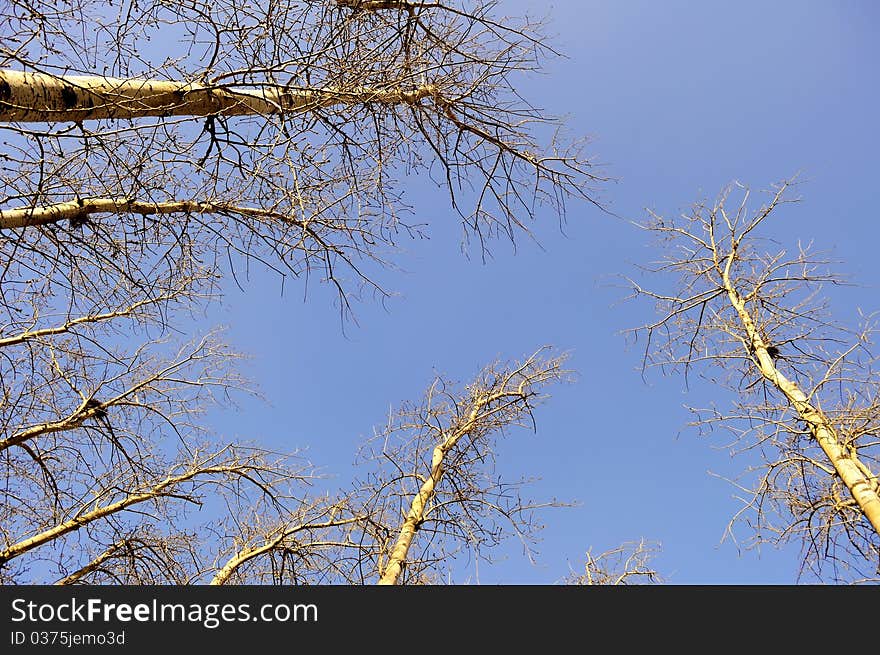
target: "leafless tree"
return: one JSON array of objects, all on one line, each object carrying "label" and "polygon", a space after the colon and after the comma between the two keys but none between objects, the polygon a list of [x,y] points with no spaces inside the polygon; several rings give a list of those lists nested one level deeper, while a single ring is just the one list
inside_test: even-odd
[{"label": "leafless tree", "polygon": [[531,410],[543,399],[545,386],[566,376],[560,357],[546,357],[543,350],[517,365],[492,364],[462,391],[442,379],[435,380],[421,404],[402,408],[376,440],[382,450],[365,459],[366,477],[330,495],[310,492],[316,476],[309,462],[246,445],[225,443],[203,427],[203,411],[248,386],[234,370],[235,356],[213,334],[177,345],[166,336],[133,338],[173,322],[172,303],[184,303],[191,287],[183,283],[162,296],[74,318],[41,312],[42,293],[20,294],[32,301],[30,314],[5,329],[0,344],[0,369],[4,392],[0,429],[3,483],[0,493],[0,582],[167,584],[421,582],[433,578],[462,549],[486,555],[510,529],[527,544],[537,527],[532,514],[546,504],[525,502],[519,495],[520,483],[503,483],[493,470],[494,442],[499,434],[532,419]]},{"label": "leafless tree", "polygon": [[[644,366],[683,373],[686,381],[698,370],[701,377],[733,391],[733,410],[693,408],[698,427],[723,429],[733,436],[730,449],[748,459],[748,470],[735,482],[745,503],[727,529],[732,537],[739,519],[749,527],[748,546],[795,541],[803,547],[802,573],[837,582],[875,580],[880,576],[880,495],[877,475],[880,453],[880,386],[871,341],[875,328],[875,318],[868,316],[856,330],[832,320],[826,289],[843,282],[825,257],[798,243],[792,254],[760,235],[768,220],[791,202],[792,180],[778,184],[760,209],[749,211],[750,192],[738,183],[726,188],[714,204],[699,203],[687,214],[672,219],[654,214],[644,228],[656,237],[664,258],[646,270],[651,290],[631,279],[636,295],[655,301],[660,318],[635,332],[646,340]],[[655,291],[663,278],[669,281],[669,290]]]},{"label": "leafless tree", "polygon": [[533,409],[546,397],[544,389],[550,383],[567,379],[571,374],[563,368],[564,357],[552,357],[543,349],[519,363],[490,365],[462,390],[440,377],[434,380],[420,404],[403,407],[363,452],[378,468],[368,479],[366,501],[378,547],[371,574],[377,574],[379,584],[403,583],[431,573],[437,565],[464,550],[474,559],[487,558],[505,533],[512,530],[530,557],[534,537],[541,524],[536,523],[535,512],[549,503],[536,503],[523,498],[520,492],[525,480],[504,481],[494,466],[497,439],[516,426],[534,426]]},{"label": "leafless tree", "polygon": [[[472,560],[487,559],[505,536],[517,536],[528,550],[540,526],[535,515],[541,508],[562,505],[554,501],[535,502],[524,499],[520,491],[526,480],[503,482],[494,465],[497,438],[517,427],[533,427],[532,411],[546,396],[545,387],[568,376],[562,365],[564,357],[551,357],[545,348],[519,363],[492,363],[464,387],[438,376],[419,403],[403,405],[363,449],[359,465],[367,472],[333,503],[324,505],[323,514],[333,524],[321,526],[315,517],[302,535],[290,530],[256,535],[241,553],[254,558],[246,563],[241,555],[233,556],[214,580],[252,581],[253,576],[278,583],[314,582],[356,584],[424,584],[455,577],[454,564],[458,555],[467,554]],[[311,567],[291,565],[291,555],[308,551]]]},{"label": "leafless tree", "polygon": [[[496,548],[508,537],[519,541],[527,557],[534,562],[542,510],[569,505],[556,500],[534,501],[523,495],[531,479],[505,480],[494,464],[499,440],[519,428],[535,428],[534,409],[547,398],[547,388],[553,383],[570,381],[572,373],[564,368],[566,355],[554,356],[547,347],[518,362],[492,362],[465,386],[438,375],[419,402],[404,404],[362,449],[359,465],[368,473],[331,503],[324,501],[321,516],[254,534],[249,542],[227,561],[214,578],[213,583],[267,581],[276,583],[437,584],[459,577],[462,557],[478,570],[480,561],[491,562]],[[648,563],[659,551],[659,544],[642,540],[637,543],[625,543],[596,557],[589,550],[584,574],[566,577],[564,584],[615,585],[663,582],[661,577]]]},{"label": "leafless tree", "polygon": [[411,222],[402,183],[425,171],[448,195],[450,207],[482,251],[490,238],[528,233],[539,207],[546,204],[562,218],[569,197],[592,201],[596,175],[579,142],[564,139],[559,122],[520,97],[518,80],[552,54],[538,21],[497,16],[495,2],[417,2],[409,0],[141,0],[119,4],[110,0],[11,0],[0,17],[0,259],[0,369],[3,397],[0,425],[4,478],[0,508],[0,579],[5,582],[115,583],[424,582],[462,548],[484,557],[508,526],[529,545],[539,504],[524,501],[514,485],[492,477],[493,438],[528,419],[543,386],[563,376],[559,359],[535,355],[517,367],[491,366],[466,391],[454,391],[439,379],[422,405],[405,408],[389,425],[365,479],[333,496],[310,493],[314,470],[298,458],[225,441],[205,427],[205,410],[250,387],[235,371],[236,356],[214,333],[187,343],[182,324],[219,294],[218,276],[258,261],[284,276],[307,280],[313,275],[335,286],[345,312],[350,294],[366,289],[385,293],[377,272],[391,264],[399,237],[424,230],[425,216]]},{"label": "leafless tree", "polygon": [[664,578],[650,565],[650,561],[660,552],[660,544],[642,539],[637,542],[627,542],[595,556],[590,549],[586,554],[583,573],[573,572],[563,582],[570,585],[582,585],[586,586],[601,585],[608,586],[661,583]]},{"label": "leafless tree", "polygon": [[[0,458],[3,478],[0,497],[0,581],[6,583],[42,581],[140,583],[181,583],[199,581],[216,557],[211,550],[224,540],[215,514],[224,509],[237,519],[253,512],[279,520],[304,506],[293,494],[314,476],[306,462],[242,444],[226,444],[213,437],[204,425],[204,412],[248,386],[233,368],[238,356],[221,342],[216,332],[188,340],[175,335],[170,326],[198,300],[193,289],[204,288],[204,280],[184,278],[146,297],[124,278],[95,302],[90,311],[76,315],[51,293],[52,277],[30,278],[37,255],[26,252],[5,266],[2,290],[6,319],[0,329]],[[195,511],[207,504],[210,520],[203,520]],[[203,536],[214,533],[214,543]]]},{"label": "leafless tree", "polygon": [[39,249],[44,256],[82,259],[146,285],[158,258],[174,266],[252,257],[288,276],[307,278],[311,273],[336,284],[343,299],[359,282],[382,292],[374,275],[388,260],[399,233],[423,229],[402,219],[408,208],[399,182],[425,170],[448,191],[452,207],[481,246],[493,235],[524,232],[540,203],[562,212],[568,195],[592,200],[589,183],[599,179],[581,153],[581,144],[557,139],[558,122],[522,99],[516,89],[521,74],[540,68],[543,56],[553,54],[536,21],[495,16],[495,2],[414,2],[202,0],[117,3],[106,0],[79,0],[61,5],[41,0],[15,0],[0,19],[0,128],[5,134],[1,164],[0,229],[16,231],[15,247]]}]

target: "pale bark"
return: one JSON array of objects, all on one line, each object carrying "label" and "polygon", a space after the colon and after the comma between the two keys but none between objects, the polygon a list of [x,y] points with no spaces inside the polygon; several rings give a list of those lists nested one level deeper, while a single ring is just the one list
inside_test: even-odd
[{"label": "pale bark", "polygon": [[193,82],[139,79],[123,79],[98,76],[58,76],[5,69],[0,69],[0,122],[77,122],[100,119],[135,119],[147,117],[268,115],[309,111],[339,105],[351,105],[367,103],[392,104],[413,104],[437,94],[437,89],[430,84],[411,89],[354,87],[318,89],[291,87],[268,83],[257,87],[238,87],[231,85],[206,85]]},{"label": "pale bark", "polygon": [[880,496],[878,492],[878,478],[859,458],[854,450],[846,447],[839,438],[830,420],[820,409],[811,403],[804,392],[792,381],[786,378],[777,368],[767,349],[769,344],[765,342],[745,306],[745,302],[734,287],[729,273],[736,256],[736,247],[728,256],[722,275],[723,284],[729,300],[739,316],[756,357],[761,374],[783,393],[800,418],[808,425],[812,434],[863,513],[880,536]]},{"label": "pale bark", "polygon": [[[0,349],[17,345],[31,341],[35,341],[58,335],[69,333],[80,325],[105,322],[119,318],[132,317],[139,310],[166,300],[170,301],[174,299],[174,294],[164,294],[153,298],[138,301],[121,310],[94,314],[69,319],[62,324],[51,327],[26,330],[16,335],[6,338],[0,339]],[[4,213],[0,212],[0,228],[6,228],[1,219]]]},{"label": "pale bark", "polygon": [[294,527],[280,530],[278,534],[270,538],[263,544],[240,550],[223,565],[211,580],[210,585],[224,585],[240,567],[249,561],[264,554],[268,553],[282,545],[290,537],[298,532],[310,529],[318,530],[341,526],[361,520],[363,516],[342,520],[298,525]]},{"label": "pale bark", "polygon": [[56,223],[62,220],[81,222],[95,214],[108,213],[114,214],[129,213],[144,215],[164,215],[177,213],[204,214],[223,212],[260,219],[277,219],[292,223],[300,223],[287,215],[263,209],[221,202],[204,202],[193,200],[178,200],[162,202],[141,201],[125,198],[86,198],[33,207],[22,207],[5,210],[0,210],[0,229],[18,229],[26,227]]},{"label": "pale bark", "polygon": [[88,408],[83,404],[69,416],[60,420],[41,423],[20,431],[4,439],[0,439],[0,453],[10,448],[18,446],[39,436],[62,432],[81,426],[85,420],[94,417],[102,410],[104,406],[96,406]]},{"label": "pale bark", "polygon": [[113,557],[120,549],[125,547],[127,542],[124,539],[112,544],[98,556],[81,568],[67,576],[57,581],[54,585],[67,585],[74,584],[80,580],[85,576],[99,568],[102,564]]},{"label": "pale bark", "polygon": [[85,512],[55,526],[14,544],[0,551],[0,565],[16,557],[94,522],[112,515],[134,505],[158,498],[171,492],[177,485],[203,475],[219,475],[239,473],[240,469],[230,466],[197,468],[177,476],[171,476],[140,493],[132,493],[117,502]]},{"label": "pale bark", "polygon": [[427,504],[434,494],[443,474],[443,463],[446,453],[454,447],[461,437],[465,435],[474,427],[480,410],[491,401],[501,397],[506,394],[498,394],[476,405],[464,423],[455,429],[439,444],[433,449],[430,474],[425,480],[417,493],[413,498],[388,561],[378,582],[379,585],[392,585],[396,584],[406,562],[408,552],[419,526],[425,518]]},{"label": "pale bark", "polygon": [[[142,389],[148,387],[161,379],[170,380],[189,361],[190,355],[179,360],[171,362],[155,374],[137,382],[116,397],[107,399],[102,403],[89,405],[87,398],[83,397],[80,405],[66,417],[53,421],[48,421],[28,427],[0,440],[0,453],[10,448],[14,447],[41,436],[66,431],[82,426],[85,420],[95,417],[106,407],[111,405],[125,396],[132,396]],[[205,345],[205,339],[200,344]]]}]

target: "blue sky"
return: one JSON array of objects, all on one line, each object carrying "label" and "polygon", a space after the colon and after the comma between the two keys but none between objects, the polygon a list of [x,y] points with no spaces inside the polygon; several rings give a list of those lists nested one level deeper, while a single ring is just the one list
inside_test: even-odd
[{"label": "blue sky", "polygon": [[[357,445],[403,400],[418,398],[436,371],[464,381],[495,357],[518,358],[547,343],[570,352],[577,383],[552,389],[553,397],[537,412],[538,432],[518,432],[503,443],[498,468],[505,476],[536,475],[543,479],[531,487],[533,497],[579,502],[579,507],[547,511],[538,566],[530,565],[512,541],[493,567],[464,567],[458,582],[553,583],[579,566],[588,547],[598,552],[639,536],[663,543],[655,565],[672,582],[682,584],[791,583],[798,572],[797,550],[741,552],[730,542],[718,543],[737,505],[734,487],[710,473],[734,474],[744,465],[685,427],[689,416],[683,405],[716,400],[722,408],[730,398],[703,383],[686,390],[680,377],[640,376],[640,349],[629,347],[620,332],[653,318],[649,305],[622,302],[626,292],[614,279],[656,256],[638,230],[585,204],[571,204],[563,234],[553,216],[544,215],[534,228],[540,246],[521,238],[515,250],[501,240],[492,245],[493,258],[484,263],[476,252],[462,254],[460,229],[438,194],[416,179],[404,186],[418,218],[430,223],[430,240],[404,242],[398,270],[383,275],[383,283],[398,294],[383,305],[368,298],[354,306],[358,323],[342,326],[329,290],[312,286],[304,301],[302,289],[256,271],[242,293],[230,280],[223,305],[210,316],[231,326],[230,340],[253,357],[245,370],[259,382],[269,404],[245,403],[241,412],[222,415],[221,431],[281,449],[308,448],[307,456],[343,487],[350,478]],[[551,4],[517,0],[499,3],[500,13],[548,15],[552,41],[568,58],[549,61],[545,73],[522,78],[523,95],[551,113],[568,115],[570,132],[593,137],[591,151],[615,181],[603,187],[601,198],[615,214],[642,220],[648,207],[662,214],[679,213],[700,197],[712,198],[735,178],[757,190],[801,171],[803,202],[780,213],[767,232],[787,248],[812,239],[829,249],[862,287],[841,292],[835,306],[839,320],[855,319],[855,307],[878,310],[875,196],[878,152],[876,63],[880,56],[875,37],[880,6],[872,2],[612,2],[566,1]]]}]

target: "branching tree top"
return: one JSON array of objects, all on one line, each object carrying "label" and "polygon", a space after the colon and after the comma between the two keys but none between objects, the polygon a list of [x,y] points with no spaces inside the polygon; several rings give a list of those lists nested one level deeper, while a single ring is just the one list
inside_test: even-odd
[{"label": "branching tree top", "polygon": [[[492,236],[526,231],[540,204],[561,214],[570,195],[593,201],[590,183],[599,180],[578,143],[557,139],[558,122],[522,98],[518,90],[524,72],[540,69],[543,56],[552,54],[538,22],[497,15],[495,2],[356,2],[351,0],[196,2],[78,0],[72,3],[15,0],[0,21],[0,121],[5,153],[1,163],[0,229],[39,233],[17,238],[18,247],[69,251],[75,256],[104,258],[106,265],[136,278],[142,261],[163,257],[180,264],[246,253],[288,275],[330,278],[344,295],[358,281],[377,288],[375,262],[383,263],[401,230],[416,229],[403,222],[406,177],[426,172],[448,191],[450,204],[482,248]],[[107,252],[118,253],[118,261],[107,261]]]},{"label": "branching tree top", "polygon": [[[826,288],[845,282],[832,268],[830,261],[811,247],[799,243],[792,253],[761,235],[764,227],[792,198],[793,180],[778,184],[759,208],[750,209],[752,194],[740,184],[730,185],[714,203],[698,203],[688,213],[672,218],[653,214],[644,228],[657,238],[663,257],[649,269],[650,287],[631,280],[636,295],[653,301],[660,317],[637,331],[645,342],[644,365],[682,373],[689,380],[693,374],[736,392],[733,410],[695,408],[698,426],[728,430],[734,437],[731,450],[753,456],[755,464],[736,483],[744,497],[744,508],[737,516],[751,528],[750,544],[796,542],[802,545],[805,571],[837,581],[859,581],[880,579],[880,397],[876,355],[872,346],[877,320],[869,316],[855,329],[831,317]],[[668,289],[658,289],[662,279],[669,283]]]},{"label": "branching tree top", "polygon": [[568,197],[593,200],[591,183],[599,180],[577,144],[558,138],[559,122],[520,96],[521,74],[540,69],[548,48],[539,22],[497,16],[495,2],[416,2],[404,0],[133,0],[122,3],[105,0],[12,0],[0,18],[0,453],[7,479],[0,502],[0,582],[231,584],[237,583],[422,582],[462,551],[483,558],[510,531],[529,545],[538,526],[532,513],[547,505],[522,499],[519,482],[502,483],[493,470],[495,438],[515,426],[528,422],[547,385],[566,376],[561,359],[539,352],[517,364],[494,364],[462,391],[438,379],[422,403],[406,407],[387,427],[381,449],[361,483],[332,495],[311,493],[312,465],[252,444],[230,444],[205,424],[205,413],[251,387],[234,369],[238,356],[213,333],[193,337],[185,322],[216,297],[225,267],[257,260],[285,275],[331,281],[343,298],[364,287],[383,292],[375,273],[390,262],[399,235],[424,228],[404,222],[406,182],[427,174],[448,192],[449,206],[484,250],[488,239],[525,233],[543,204],[562,217]]}]

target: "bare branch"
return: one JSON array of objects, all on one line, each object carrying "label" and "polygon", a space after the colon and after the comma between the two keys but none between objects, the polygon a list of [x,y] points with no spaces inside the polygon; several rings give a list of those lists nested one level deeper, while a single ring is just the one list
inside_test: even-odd
[{"label": "bare branch", "polygon": [[660,551],[659,544],[642,539],[637,542],[626,542],[614,548],[594,556],[591,548],[586,554],[583,573],[572,572],[562,583],[570,585],[606,585],[611,586],[641,584],[655,584],[663,581],[658,572],[648,564]]},{"label": "bare branch", "polygon": [[[880,423],[875,357],[870,350],[873,321],[869,319],[861,330],[852,331],[828,319],[828,302],[819,294],[824,286],[844,283],[828,269],[830,263],[802,247],[791,257],[783,251],[766,252],[758,235],[763,224],[789,202],[792,180],[777,185],[766,204],[750,215],[747,205],[749,191],[738,184],[725,190],[714,205],[697,204],[691,213],[673,221],[656,216],[644,228],[657,237],[666,257],[649,270],[654,284],[670,274],[675,276],[673,292],[652,292],[634,283],[635,295],[652,299],[662,318],[634,332],[647,336],[644,366],[660,366],[687,372],[697,364],[711,366],[710,378],[735,392],[735,411],[696,410],[698,427],[720,426],[734,435],[733,452],[759,456],[764,462],[750,467],[747,475],[758,475],[744,501],[745,515],[755,527],[754,544],[768,539],[765,530],[781,541],[796,538],[802,542],[805,566],[819,575],[827,563],[833,579],[866,579],[865,566],[877,569],[880,558],[880,496],[878,492],[878,430]],[[730,195],[738,187],[743,195],[735,210],[728,210]],[[775,526],[771,513],[785,518],[782,526]]]},{"label": "bare branch", "polygon": [[[441,378],[435,379],[421,404],[403,407],[374,441],[379,451],[366,451],[367,460],[380,465],[362,489],[364,513],[373,518],[364,529],[376,544],[375,569],[367,572],[368,578],[378,573],[378,584],[398,584],[407,578],[419,579],[419,573],[451,556],[462,546],[475,553],[498,542],[503,524],[528,545],[537,526],[532,524],[531,512],[556,503],[532,503],[521,499],[518,482],[504,483],[493,476],[494,440],[513,426],[533,426],[532,410],[544,397],[542,389],[550,383],[566,379],[569,374],[563,367],[564,357],[549,357],[544,349],[517,364],[495,363],[487,367],[461,392]],[[421,554],[413,554],[413,546],[419,541]],[[424,553],[429,550],[436,553],[429,558]],[[495,518],[503,522],[493,528]]]}]

